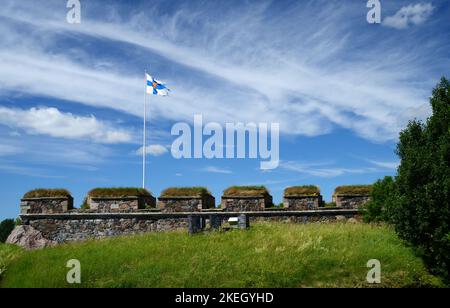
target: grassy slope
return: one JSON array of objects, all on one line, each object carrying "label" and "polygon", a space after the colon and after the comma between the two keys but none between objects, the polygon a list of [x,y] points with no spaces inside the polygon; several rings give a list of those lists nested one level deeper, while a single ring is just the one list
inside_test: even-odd
[{"label": "grassy slope", "polygon": [[[68,259],[76,258],[82,262],[82,287],[307,287],[355,287],[367,286],[365,279],[368,270],[365,265],[369,259],[379,259],[382,264],[382,286],[397,287],[439,284],[438,280],[427,273],[420,259],[414,256],[411,249],[405,247],[389,227],[358,224],[306,224],[261,223],[253,225],[250,231],[236,231],[225,233],[214,233],[189,237],[184,231],[117,238],[73,244],[32,252],[24,252],[12,262],[1,284],[2,287],[66,287],[65,276],[68,269],[64,267]],[[0,246],[1,251],[7,246]]]}]

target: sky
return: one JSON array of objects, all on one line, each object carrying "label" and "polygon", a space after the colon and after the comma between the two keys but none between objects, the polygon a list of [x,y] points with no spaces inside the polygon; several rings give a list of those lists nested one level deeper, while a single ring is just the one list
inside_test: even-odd
[{"label": "sky", "polygon": [[[323,196],[329,202],[336,185],[369,184],[387,175],[394,175],[399,162],[395,152],[398,134],[412,118],[425,119],[431,114],[428,102],[431,91],[443,75],[449,77],[450,61],[450,1],[381,1],[381,24],[369,24],[365,18],[369,9],[365,0],[335,1],[233,1],[109,1],[81,0],[81,23],[67,23],[67,0],[27,1],[2,0],[0,17],[0,219],[17,217],[22,194],[34,188],[68,188],[75,198],[75,206],[80,206],[87,191],[97,187],[140,187],[142,180],[142,159],[138,151],[142,147],[144,91],[144,70],[163,82],[171,89],[169,97],[147,96],[148,141],[147,188],[157,197],[164,188],[175,186],[207,186],[219,202],[222,191],[230,185],[266,185],[279,204],[285,187],[311,184],[320,186]],[[228,159],[208,158],[176,159],[171,154],[171,145],[177,137],[170,134],[172,126],[180,121],[192,124],[195,113],[202,115],[204,123],[280,123],[280,166],[271,170],[260,170],[260,159],[242,158]]]}]

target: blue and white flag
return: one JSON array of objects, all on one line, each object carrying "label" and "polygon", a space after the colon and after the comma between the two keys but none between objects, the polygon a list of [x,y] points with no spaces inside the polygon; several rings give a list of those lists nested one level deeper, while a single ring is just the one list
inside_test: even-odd
[{"label": "blue and white flag", "polygon": [[168,95],[170,90],[161,82],[155,79],[151,76],[148,74],[146,74],[146,80],[147,84],[146,87],[146,91],[148,94],[152,94],[160,96],[166,96]]}]

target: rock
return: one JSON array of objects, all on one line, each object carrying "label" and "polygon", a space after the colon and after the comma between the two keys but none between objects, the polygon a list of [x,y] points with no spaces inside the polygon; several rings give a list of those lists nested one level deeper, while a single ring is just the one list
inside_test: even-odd
[{"label": "rock", "polygon": [[346,217],[343,215],[337,215],[336,217],[336,221],[339,222],[341,222],[346,221]]},{"label": "rock", "polygon": [[349,223],[354,224],[358,223],[358,220],[354,218],[350,218],[346,221]]},{"label": "rock", "polygon": [[22,247],[29,250],[34,249],[43,248],[53,246],[57,244],[56,242],[46,239],[43,237],[42,233],[30,226],[26,225],[17,226],[12,232],[7,239],[6,243],[10,244],[14,244]]}]

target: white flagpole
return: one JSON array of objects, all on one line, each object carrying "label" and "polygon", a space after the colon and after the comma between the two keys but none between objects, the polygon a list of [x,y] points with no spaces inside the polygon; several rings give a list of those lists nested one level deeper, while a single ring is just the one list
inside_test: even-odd
[{"label": "white flagpole", "polygon": [[145,190],[145,185],[146,157],[146,110],[147,87],[147,73],[145,69],[145,82],[144,101],[144,111],[143,130],[143,154],[142,179],[142,186]]}]

